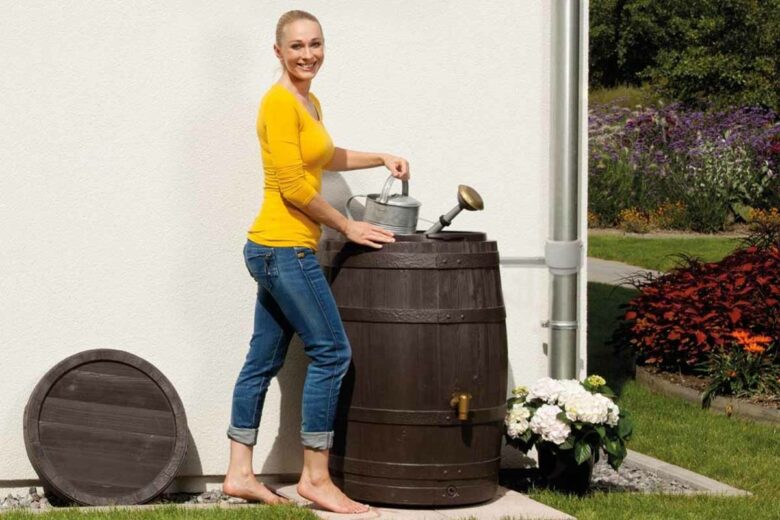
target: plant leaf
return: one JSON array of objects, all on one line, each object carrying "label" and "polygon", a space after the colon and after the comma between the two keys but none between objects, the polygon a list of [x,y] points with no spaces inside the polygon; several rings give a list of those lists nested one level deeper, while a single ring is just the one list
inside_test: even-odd
[{"label": "plant leaf", "polygon": [[569,436],[562,444],[558,446],[558,449],[563,450],[569,450],[574,448],[574,443],[573,439]]},{"label": "plant leaf", "polygon": [[604,448],[608,455],[613,456],[619,456],[619,442],[613,439],[607,438],[604,442]]},{"label": "plant leaf", "polygon": [[574,448],[575,461],[579,464],[581,464],[590,458],[592,454],[592,450],[590,445],[585,442],[577,442]]},{"label": "plant leaf", "polygon": [[620,416],[617,427],[617,433],[619,438],[624,440],[630,437],[633,433],[634,425],[632,419],[626,414]]}]

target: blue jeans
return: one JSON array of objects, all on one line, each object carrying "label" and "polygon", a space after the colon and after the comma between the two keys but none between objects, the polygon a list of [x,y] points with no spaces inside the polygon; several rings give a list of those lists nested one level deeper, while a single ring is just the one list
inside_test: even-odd
[{"label": "blue jeans", "polygon": [[258,284],[253,333],[248,353],[235,385],[233,394],[230,426],[227,431],[228,438],[247,445],[255,445],[265,397],[270,381],[282,367],[293,332],[297,333],[303,342],[305,352],[311,361],[308,367],[303,389],[301,439],[305,447],[316,449],[329,449],[333,442],[333,428],[341,382],[351,362],[351,349],[331,291],[312,249],[301,247],[266,247],[248,240],[244,248],[244,256],[247,268]]}]

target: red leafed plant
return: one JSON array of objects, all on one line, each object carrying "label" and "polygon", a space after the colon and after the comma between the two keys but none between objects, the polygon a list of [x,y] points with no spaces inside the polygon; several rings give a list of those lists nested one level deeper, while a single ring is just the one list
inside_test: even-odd
[{"label": "red leafed plant", "polygon": [[742,329],[773,338],[780,338],[780,249],[776,246],[762,248],[751,246],[736,251],[717,263],[705,263],[695,258],[682,256],[683,262],[670,272],[657,277],[650,275],[635,278],[630,282],[642,293],[624,306],[625,314],[611,341],[617,346],[631,346],[637,355],[637,363],[690,372],[709,357],[709,353],[732,340],[731,331]]}]

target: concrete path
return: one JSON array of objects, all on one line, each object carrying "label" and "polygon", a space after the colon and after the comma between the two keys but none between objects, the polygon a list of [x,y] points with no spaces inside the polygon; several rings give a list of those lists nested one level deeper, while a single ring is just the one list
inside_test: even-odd
[{"label": "concrete path", "polygon": [[644,272],[652,273],[656,275],[662,274],[662,272],[650,270],[620,262],[587,257],[587,278],[589,282],[596,282],[614,285],[620,285],[624,282],[626,277]]},{"label": "concrete path", "polygon": [[[533,500],[525,495],[499,486],[498,492],[494,500],[483,504],[455,508],[429,509],[374,507],[365,514],[350,515],[333,513],[315,509],[311,509],[318,517],[328,520],[348,519],[353,520],[375,519],[379,518],[384,519],[420,520],[425,519],[466,519],[489,520],[512,519],[524,520],[528,519],[577,520],[571,516]],[[294,483],[274,489],[277,493],[304,506],[308,506],[312,504],[297,494]]]}]

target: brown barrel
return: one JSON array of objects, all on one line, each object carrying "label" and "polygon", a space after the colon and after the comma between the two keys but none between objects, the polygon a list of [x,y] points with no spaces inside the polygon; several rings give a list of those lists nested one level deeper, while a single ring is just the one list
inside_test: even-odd
[{"label": "brown barrel", "polygon": [[[507,380],[507,340],[497,245],[482,233],[446,232],[433,235],[396,235],[396,242],[377,250],[337,241],[327,241],[319,256],[329,280],[353,351],[353,364],[343,384],[330,470],[349,496],[362,501],[398,505],[460,505],[491,500],[497,492]],[[454,393],[472,394],[467,418],[461,421],[450,403]]]},{"label": "brown barrel", "polygon": [[82,352],[66,358],[47,372],[33,390],[24,412],[24,438],[29,460],[46,487],[65,498],[87,505],[137,504],[147,502],[163,491],[173,479],[184,457],[187,446],[187,425],[183,405],[172,385],[159,370],[143,359],[127,352],[110,349],[96,349]]}]

